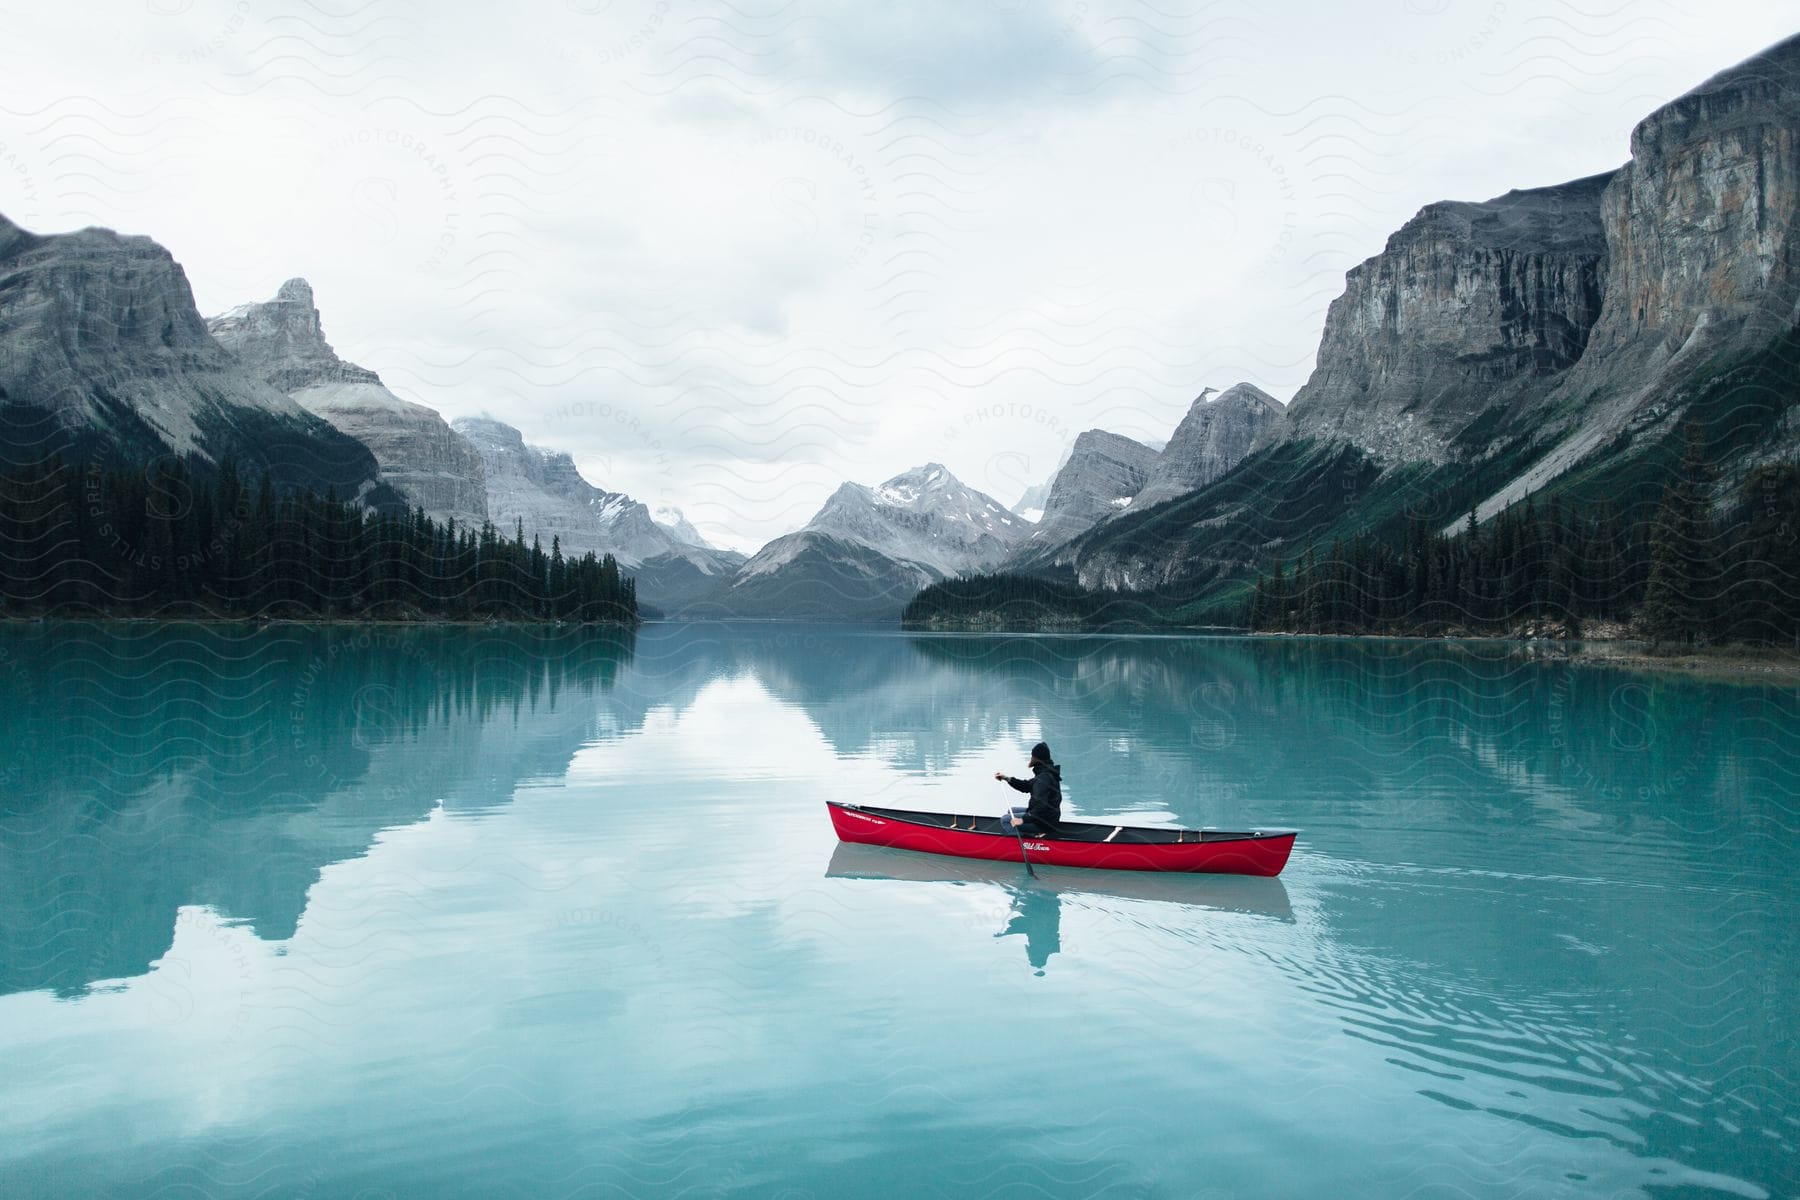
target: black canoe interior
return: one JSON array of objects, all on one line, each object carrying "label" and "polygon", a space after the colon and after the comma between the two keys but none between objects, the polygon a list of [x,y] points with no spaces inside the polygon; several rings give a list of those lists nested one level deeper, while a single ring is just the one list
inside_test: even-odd
[{"label": "black canoe interior", "polygon": [[[1180,830],[1164,828],[1117,826],[1111,823],[1059,822],[1053,833],[1030,835],[1039,840],[1125,844],[1164,844],[1250,840],[1274,836],[1285,836],[1288,831],[1233,832]],[[1016,832],[998,816],[977,816],[887,809],[863,805],[838,805],[845,808],[885,818],[929,827],[1012,837]]]}]

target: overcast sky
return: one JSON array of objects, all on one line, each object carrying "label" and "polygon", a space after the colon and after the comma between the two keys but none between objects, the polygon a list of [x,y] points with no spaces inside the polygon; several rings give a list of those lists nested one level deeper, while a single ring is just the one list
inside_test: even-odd
[{"label": "overcast sky", "polygon": [[1007,503],[1050,472],[1076,432],[1094,427],[1164,439],[1201,388],[1249,380],[1287,401],[1309,374],[1325,310],[1346,272],[1423,204],[1554,183],[1618,166],[1638,118],[1702,79],[1795,31],[1791,3],[1472,0],[1280,3],[1101,0],[912,0],[904,5],[795,0],[523,0],[507,6],[415,0],[136,0],[128,3],[18,6],[0,48],[0,212],[39,232],[99,224],[161,240],[185,266],[203,313],[270,296],[288,276],[311,280],[333,345],[403,395],[455,416],[489,413],[572,455],[592,482],[683,509],[714,540],[748,550],[804,522],[843,478],[872,483],[931,460]]}]

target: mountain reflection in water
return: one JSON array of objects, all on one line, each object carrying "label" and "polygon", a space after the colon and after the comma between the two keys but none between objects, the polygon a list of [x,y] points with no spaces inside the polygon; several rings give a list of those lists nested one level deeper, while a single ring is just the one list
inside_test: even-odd
[{"label": "mountain reflection in water", "polygon": [[423,820],[430,812],[485,805],[523,778],[565,770],[572,751],[618,713],[569,702],[606,692],[632,656],[634,635],[614,631],[539,627],[270,626],[100,624],[0,628],[0,745],[6,746],[5,795],[0,805],[0,993],[41,987],[72,995],[96,981],[143,974],[169,947],[179,910],[203,904],[270,941],[291,938],[323,867],[365,853],[378,831]]},{"label": "mountain reflection in water", "polygon": [[[1485,645],[1152,637],[963,637],[767,624],[645,626],[635,637],[578,629],[247,627],[0,624],[0,1145],[0,1194],[462,1195],[665,1192],[1130,1195],[1238,1194],[1787,1195],[1800,1149],[1800,1017],[1792,1000],[1800,694],[1512,659]],[[1040,869],[837,844],[825,807],[833,799],[940,812],[997,812],[1013,795],[992,780],[1042,737],[1064,765],[1067,812],[1118,823],[1303,830],[1280,879]],[[1056,1052],[983,1032],[1006,1013],[1053,1018]],[[1016,1116],[1019,1096],[1061,1094],[1082,1103]]]}]

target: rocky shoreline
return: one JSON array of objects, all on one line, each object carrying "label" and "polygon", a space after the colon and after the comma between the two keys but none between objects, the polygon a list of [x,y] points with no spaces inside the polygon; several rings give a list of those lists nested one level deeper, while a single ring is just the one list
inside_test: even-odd
[{"label": "rocky shoreline", "polygon": [[1800,653],[1775,648],[1734,645],[1659,650],[1639,641],[1575,643],[1571,646],[1530,642],[1520,648],[1523,655],[1534,660],[1561,661],[1579,665],[1618,667],[1640,672],[1721,682],[1787,685],[1800,683]]},{"label": "rocky shoreline", "polygon": [[1252,639],[1328,641],[1393,641],[1502,648],[1523,661],[1616,667],[1640,672],[1721,682],[1800,684],[1800,651],[1740,644],[1660,648],[1621,627],[1578,639],[1546,630],[1520,630],[1501,634],[1449,631],[1428,634],[1259,632],[1213,626],[1150,625],[1128,622],[1106,625],[1065,617],[1049,617],[1031,622],[1003,621],[997,614],[987,613],[956,619],[939,619],[901,626],[909,632],[988,634],[1072,634],[1153,632],[1166,635],[1239,636]]}]

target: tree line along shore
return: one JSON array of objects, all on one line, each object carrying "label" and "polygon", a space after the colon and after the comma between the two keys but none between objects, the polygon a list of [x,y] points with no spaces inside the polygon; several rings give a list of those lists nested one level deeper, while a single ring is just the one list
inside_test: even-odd
[{"label": "tree line along shore", "polygon": [[909,603],[902,621],[913,629],[1191,629],[1193,611],[1252,632],[1351,636],[1638,638],[1660,649],[1697,650],[1721,647],[1800,648],[1800,465],[1785,463],[1757,466],[1723,504],[1713,502],[1715,479],[1702,430],[1689,428],[1681,461],[1653,513],[1627,520],[1608,502],[1579,507],[1556,496],[1512,505],[1483,524],[1471,516],[1455,533],[1434,530],[1421,510],[1410,513],[1398,539],[1365,532],[1322,548],[1311,545],[1289,562],[1272,555],[1230,604],[1201,608],[1196,597],[1087,589],[1071,583],[1019,575],[974,576],[931,585]]},{"label": "tree line along shore", "polygon": [[358,502],[298,489],[278,490],[265,475],[252,484],[228,461],[215,468],[170,457],[141,468],[50,461],[0,470],[0,615],[15,617],[145,617],[169,619],[231,619],[576,622],[634,626],[640,621],[635,585],[611,555],[566,556],[555,538],[548,550],[518,527],[510,538],[487,523],[477,530],[434,520],[419,509],[372,509]]}]

